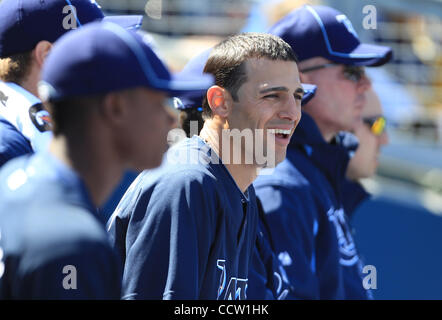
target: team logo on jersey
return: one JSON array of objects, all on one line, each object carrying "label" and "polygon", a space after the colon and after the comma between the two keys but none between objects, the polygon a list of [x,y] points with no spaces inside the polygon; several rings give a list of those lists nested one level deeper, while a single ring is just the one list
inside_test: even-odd
[{"label": "team logo on jersey", "polygon": [[288,266],[292,265],[292,259],[288,252],[286,251],[285,251],[278,254],[278,258],[282,265],[284,266]]},{"label": "team logo on jersey", "polygon": [[8,99],[8,95],[7,97],[1,90],[0,93],[0,103],[4,104],[2,105],[6,107],[6,103]]},{"label": "team logo on jersey", "polygon": [[282,266],[279,266],[279,272],[274,272],[273,276],[274,284],[274,288],[277,300],[285,300],[289,292],[289,291],[285,286],[284,284],[289,282],[288,281],[287,276]]},{"label": "team logo on jersey", "polygon": [[336,18],[337,21],[344,24],[348,31],[354,35],[357,40],[358,38],[358,36],[355,30],[352,25],[351,21],[343,14],[339,15],[337,15]]},{"label": "team logo on jersey", "polygon": [[49,114],[47,110],[45,110],[42,104],[36,104],[29,109],[29,114],[32,122],[37,129],[41,132],[49,131],[51,128],[51,119]]},{"label": "team logo on jersey", "polygon": [[332,222],[335,227],[337,235],[340,254],[340,261],[341,265],[348,266],[352,266],[357,263],[359,259],[354,241],[345,218],[345,214],[342,208],[337,210],[333,208],[330,208],[327,213],[329,221]]},{"label": "team logo on jersey", "polygon": [[218,258],[217,263],[217,268],[221,270],[220,283],[217,296],[217,300],[246,300],[246,294],[248,279],[242,279],[235,277],[231,277],[226,288],[227,278],[226,261]]}]

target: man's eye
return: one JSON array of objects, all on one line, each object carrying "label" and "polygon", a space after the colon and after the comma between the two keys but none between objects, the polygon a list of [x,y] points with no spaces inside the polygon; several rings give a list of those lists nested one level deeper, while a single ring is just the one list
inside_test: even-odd
[{"label": "man's eye", "polygon": [[302,100],[302,95],[296,94],[294,94],[295,99],[298,100]]},{"label": "man's eye", "polygon": [[264,96],[264,98],[278,98],[278,95],[276,94],[271,94]]}]

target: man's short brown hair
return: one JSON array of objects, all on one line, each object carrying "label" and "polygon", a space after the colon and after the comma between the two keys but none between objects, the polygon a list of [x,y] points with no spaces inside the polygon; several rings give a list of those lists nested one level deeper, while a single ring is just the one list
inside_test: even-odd
[{"label": "man's short brown hair", "polygon": [[[218,44],[213,48],[205,65],[204,72],[214,75],[215,79],[215,84],[228,90],[234,100],[237,101],[237,93],[242,84],[247,81],[247,76],[245,67],[245,63],[248,59],[255,58],[261,59],[262,58],[273,60],[292,61],[297,62],[297,59],[290,45],[280,38],[274,35],[262,33],[242,33],[228,38]],[[203,102],[203,118],[207,119],[212,117],[212,112],[208,104],[206,96]]]},{"label": "man's short brown hair", "polygon": [[30,72],[31,65],[32,59],[32,51],[29,52],[16,54],[6,58],[0,59],[0,79],[5,82],[13,82],[19,84],[23,82],[26,78]]}]

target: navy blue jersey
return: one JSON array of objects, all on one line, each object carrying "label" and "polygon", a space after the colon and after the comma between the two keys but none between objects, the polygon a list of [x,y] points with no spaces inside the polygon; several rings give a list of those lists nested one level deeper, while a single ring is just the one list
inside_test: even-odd
[{"label": "navy blue jersey", "polygon": [[103,217],[104,221],[108,220],[116,208],[119,202],[128,188],[138,175],[140,173],[132,170],[127,170],[124,174],[122,178],[117,186],[113,191],[111,195],[103,205],[99,209],[99,214]]},{"label": "navy blue jersey", "polygon": [[284,269],[281,263],[275,255],[271,246],[262,229],[258,229],[258,233],[254,250],[252,265],[249,271],[249,283],[247,291],[247,298],[251,300],[274,300],[297,299],[294,295],[294,289],[290,284]]},{"label": "navy blue jersey", "polygon": [[4,164],[11,159],[33,152],[32,148],[28,140],[8,121],[1,116],[0,117],[0,168]]},{"label": "navy blue jersey", "polygon": [[47,152],[43,152],[10,160],[0,171],[0,244],[3,254],[4,271],[0,278],[0,299],[119,299],[121,292],[121,273],[117,256],[112,250],[104,226],[92,204],[88,193],[82,181],[77,174],[61,163]]},{"label": "navy blue jersey", "polygon": [[249,271],[249,284],[247,292],[248,299],[255,300],[273,300],[296,299],[294,288],[290,283],[289,280],[281,263],[275,254],[275,248],[271,236],[268,224],[262,206],[261,201],[257,197],[257,203],[259,215],[259,221],[257,238],[254,250],[253,258],[251,267]]},{"label": "navy blue jersey", "polygon": [[343,203],[344,210],[350,219],[352,218],[354,213],[359,206],[366,200],[371,197],[370,195],[359,182],[346,179],[342,183],[342,188],[344,196]]},{"label": "navy blue jersey", "polygon": [[254,189],[251,185],[245,193],[240,190],[227,169],[208,145],[198,137],[194,136],[177,144],[166,153],[165,162],[160,168],[141,173],[127,191],[109,222],[109,230],[114,246],[119,252],[124,263],[123,288],[123,299],[245,299],[248,280],[248,272],[256,237],[258,216]]},{"label": "navy blue jersey", "polygon": [[[363,201],[367,200],[370,196],[358,181],[352,181],[347,179],[343,179],[342,183],[343,203],[344,211],[350,219],[355,211]],[[353,156],[357,149],[359,142],[356,136],[351,133],[347,132],[340,132],[337,137],[337,142],[345,148],[348,152],[350,158]]]},{"label": "navy blue jersey", "polygon": [[286,270],[289,280],[294,286],[296,296],[305,299],[368,299],[372,294],[363,288],[362,264],[357,251],[343,205],[342,184],[349,158],[348,150],[338,143],[327,143],[323,138],[312,118],[307,114],[303,113],[301,121],[292,138],[287,151],[287,158],[276,167],[273,175],[260,175],[254,184],[258,195],[262,202],[272,233],[277,255]]}]

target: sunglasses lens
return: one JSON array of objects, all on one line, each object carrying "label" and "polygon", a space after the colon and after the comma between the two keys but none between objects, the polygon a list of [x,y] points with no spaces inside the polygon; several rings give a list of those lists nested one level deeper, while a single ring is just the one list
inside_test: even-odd
[{"label": "sunglasses lens", "polygon": [[368,124],[373,134],[377,136],[381,135],[384,131],[386,126],[386,119],[383,117],[376,117],[378,118],[370,119],[365,119],[364,122]]}]

